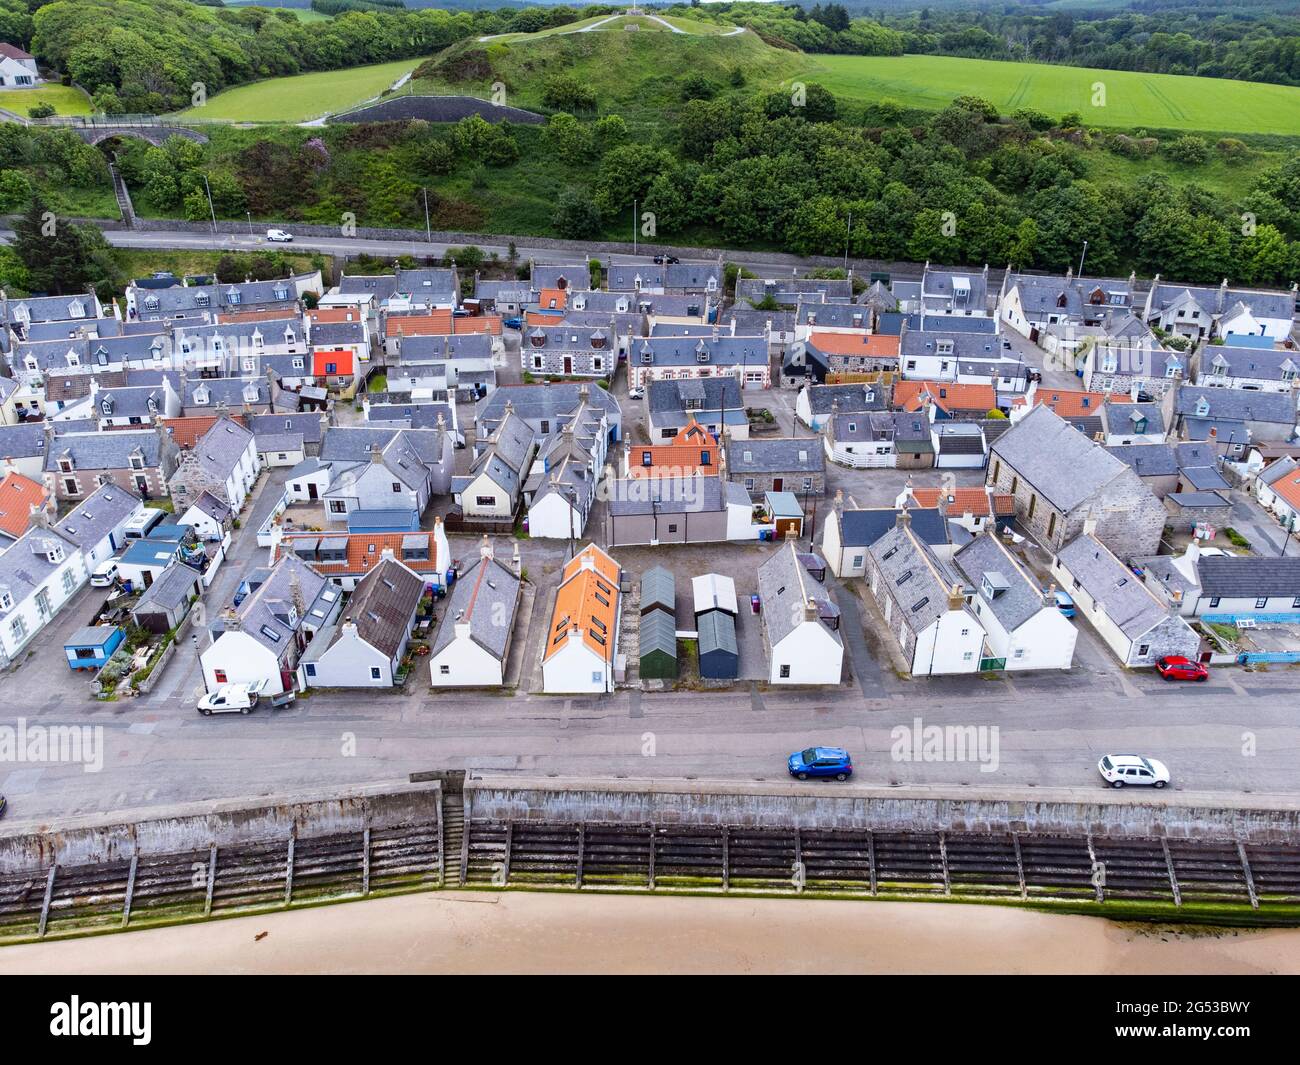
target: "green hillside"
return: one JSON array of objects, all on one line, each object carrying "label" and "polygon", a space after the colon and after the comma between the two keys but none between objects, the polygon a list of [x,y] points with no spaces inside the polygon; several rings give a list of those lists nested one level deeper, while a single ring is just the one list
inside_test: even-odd
[{"label": "green hillside", "polygon": [[807,67],[807,56],[769,46],[751,32],[732,35],[696,35],[687,33],[597,30],[592,32],[540,35],[483,42],[467,41],[453,46],[416,69],[412,92],[452,92],[488,97],[494,82],[503,82],[511,105],[528,108],[544,106],[546,80],[565,74],[592,92],[597,113],[620,113],[630,118],[651,117],[651,112],[676,110],[683,101],[683,79],[692,74],[708,80],[719,92],[727,90],[739,71],[747,87],[766,89],[792,78]]}]

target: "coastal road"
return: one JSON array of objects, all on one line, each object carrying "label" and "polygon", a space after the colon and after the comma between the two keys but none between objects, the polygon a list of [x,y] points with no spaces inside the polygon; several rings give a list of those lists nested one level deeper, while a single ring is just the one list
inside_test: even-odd
[{"label": "coastal road", "polygon": [[[1168,762],[1175,791],[1300,795],[1300,672],[1282,669],[1257,673],[1217,671],[1209,684],[1166,684],[1153,675],[1030,675],[994,680],[902,680],[886,669],[867,688],[786,691],[762,690],[650,693],[623,691],[604,697],[436,693],[423,686],[408,694],[317,693],[285,711],[202,718],[185,688],[110,704],[35,697],[5,715],[24,713],[26,724],[98,726],[103,752],[102,770],[87,773],[80,764],[9,764],[0,773],[0,789],[8,793],[11,820],[41,819],[225,797],[248,797],[405,777],[410,771],[463,768],[541,775],[781,780],[787,753],[812,743],[842,745],[853,752],[859,783],[882,785],[937,785],[955,789],[1033,790],[1050,787],[1101,787],[1094,765],[1103,753],[1142,753]],[[899,760],[892,729],[912,729],[921,726],[979,726],[982,745],[960,761],[953,749],[917,760]]]}]

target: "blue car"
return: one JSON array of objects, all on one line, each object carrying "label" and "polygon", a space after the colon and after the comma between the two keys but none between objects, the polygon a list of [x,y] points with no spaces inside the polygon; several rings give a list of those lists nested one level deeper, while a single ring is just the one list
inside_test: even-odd
[{"label": "blue car", "polygon": [[813,747],[794,753],[789,757],[788,766],[790,774],[800,780],[806,780],[813,777],[830,777],[842,781],[847,779],[852,773],[853,769],[850,756],[845,749],[828,747]]},{"label": "blue car", "polygon": [[1061,614],[1067,618],[1074,618],[1076,615],[1076,606],[1071,596],[1067,593],[1058,589],[1051,593]]},{"label": "blue car", "polygon": [[503,326],[514,329],[521,329],[524,323],[524,318],[516,316],[503,319]]}]

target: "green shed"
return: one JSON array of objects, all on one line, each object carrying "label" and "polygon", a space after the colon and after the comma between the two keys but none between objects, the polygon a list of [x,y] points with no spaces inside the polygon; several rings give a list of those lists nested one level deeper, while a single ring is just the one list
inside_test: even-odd
[{"label": "green shed", "polygon": [[642,615],[640,622],[639,644],[640,654],[640,675],[642,680],[653,679],[668,680],[678,678],[675,617],[661,610],[656,609]]}]

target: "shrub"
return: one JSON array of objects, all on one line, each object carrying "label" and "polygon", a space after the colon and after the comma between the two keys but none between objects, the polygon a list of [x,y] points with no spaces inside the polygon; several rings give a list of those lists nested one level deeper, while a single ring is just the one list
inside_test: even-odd
[{"label": "shrub", "polygon": [[1184,165],[1202,165],[1209,159],[1209,146],[1203,138],[1191,135],[1186,135],[1176,139],[1164,147],[1165,154],[1171,159]]}]

